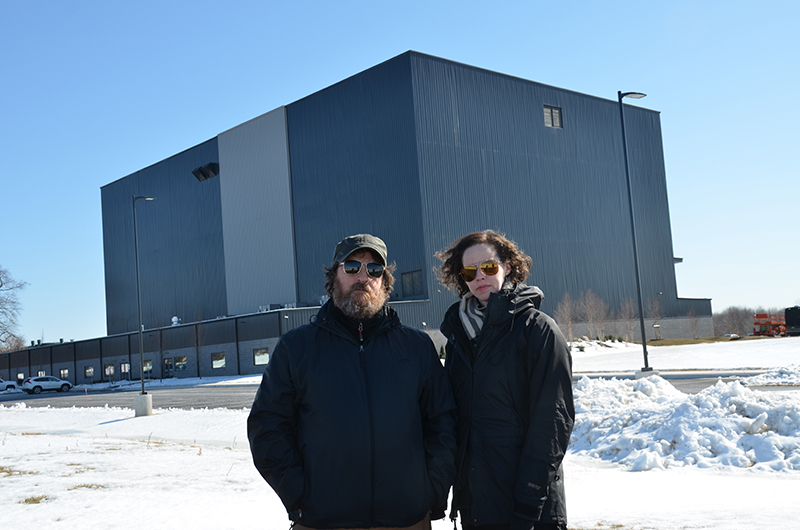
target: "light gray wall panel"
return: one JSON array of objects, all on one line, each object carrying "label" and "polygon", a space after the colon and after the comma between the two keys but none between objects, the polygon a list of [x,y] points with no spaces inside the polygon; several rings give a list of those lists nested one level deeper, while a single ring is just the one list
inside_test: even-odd
[{"label": "light gray wall panel", "polygon": [[220,192],[222,215],[228,314],[244,314],[258,311],[261,305],[297,303],[287,138],[286,131],[285,108],[281,107],[219,135],[218,144],[220,163]]}]

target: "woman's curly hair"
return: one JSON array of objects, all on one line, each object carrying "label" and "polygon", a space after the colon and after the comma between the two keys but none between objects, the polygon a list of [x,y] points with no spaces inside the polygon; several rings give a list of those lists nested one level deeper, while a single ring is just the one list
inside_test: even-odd
[{"label": "woman's curly hair", "polygon": [[527,278],[533,263],[532,259],[519,249],[518,245],[500,233],[490,230],[470,233],[454,241],[447,250],[438,252],[434,255],[443,262],[437,270],[437,277],[441,284],[457,293],[460,298],[469,292],[469,287],[460,274],[463,264],[462,260],[464,252],[472,246],[485,243],[493,246],[501,262],[509,266],[510,272],[505,278],[515,284],[524,282]]}]

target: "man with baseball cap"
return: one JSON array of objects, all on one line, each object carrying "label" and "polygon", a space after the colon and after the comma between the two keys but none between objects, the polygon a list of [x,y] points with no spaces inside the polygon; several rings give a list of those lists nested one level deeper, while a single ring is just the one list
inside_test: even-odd
[{"label": "man with baseball cap", "polygon": [[454,477],[455,407],[449,382],[430,339],[424,332],[402,325],[395,311],[387,305],[394,281],[394,265],[388,265],[386,244],[379,238],[365,233],[346,237],[335,246],[331,268],[326,268],[326,291],[331,299],[321,307],[314,322],[287,332],[281,338],[266,369],[248,420],[248,436],[255,466],[283,501],[295,530],[385,528],[422,530],[430,528],[430,519],[443,518],[449,488]]}]

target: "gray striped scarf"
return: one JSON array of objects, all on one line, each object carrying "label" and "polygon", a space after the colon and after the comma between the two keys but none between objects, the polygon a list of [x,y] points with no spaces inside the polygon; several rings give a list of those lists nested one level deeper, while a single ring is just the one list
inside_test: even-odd
[{"label": "gray striped scarf", "polygon": [[480,307],[477,298],[471,293],[466,293],[462,298],[460,302],[459,311],[460,319],[463,327],[472,341],[476,340],[482,328],[485,318],[485,313],[486,307]]}]

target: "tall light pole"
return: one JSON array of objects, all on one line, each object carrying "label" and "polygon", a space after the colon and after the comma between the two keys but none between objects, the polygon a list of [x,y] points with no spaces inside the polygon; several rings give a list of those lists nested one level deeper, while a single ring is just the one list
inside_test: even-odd
[{"label": "tall light pole", "polygon": [[137,395],[135,401],[135,416],[143,416],[152,414],[152,397],[146,393],[144,377],[143,340],[143,330],[140,280],[138,241],[138,229],[136,211],[136,200],[154,201],[155,197],[140,196],[132,195],[132,204],[134,229],[135,251],[136,279],[137,295],[138,317],[138,336],[140,363],[140,373],[142,390],[141,395]]},{"label": "tall light pole", "polygon": [[635,271],[639,315],[644,362],[644,366],[641,372],[647,372],[652,371],[652,367],[649,366],[648,357],[643,309],[640,273],[637,245],[636,229],[632,196],[631,185],[625,126],[623,98],[627,97],[635,99],[640,99],[646,96],[646,94],[635,92],[624,92],[618,91],[618,98],[623,141],[624,163],[626,177],[632,236]]}]

